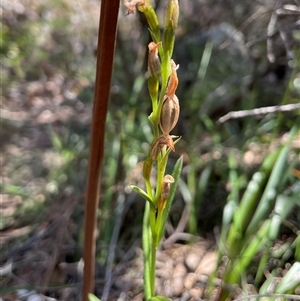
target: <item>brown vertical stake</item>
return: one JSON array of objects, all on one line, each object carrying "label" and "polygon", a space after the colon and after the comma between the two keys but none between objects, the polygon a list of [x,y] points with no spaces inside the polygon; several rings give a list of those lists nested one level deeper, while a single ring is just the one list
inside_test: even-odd
[{"label": "brown vertical stake", "polygon": [[95,261],[97,218],[96,214],[99,202],[100,182],[100,172],[103,159],[104,150],[105,124],[108,106],[114,55],[116,35],[117,22],[119,7],[119,0],[102,0],[98,37],[97,59],[97,63],[92,124],[91,129],[90,154],[88,173],[88,180],[86,190],[85,217],[84,240],[84,271],[82,297],[82,301],[88,301],[88,293],[92,293],[94,289]]}]

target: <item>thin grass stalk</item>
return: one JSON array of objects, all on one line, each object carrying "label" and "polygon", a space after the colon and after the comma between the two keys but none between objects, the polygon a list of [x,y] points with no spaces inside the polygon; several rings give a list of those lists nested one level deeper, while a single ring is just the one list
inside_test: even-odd
[{"label": "thin grass stalk", "polygon": [[[254,283],[257,287],[261,281],[263,277],[265,270],[265,268],[270,257],[270,251],[269,251],[272,246],[273,241],[269,239],[266,243],[265,247],[265,251],[260,260],[255,277]],[[272,223],[271,221],[271,225],[270,229],[272,227]]]},{"label": "thin grass stalk", "polygon": [[84,270],[82,296],[82,301],[88,301],[88,294],[94,291],[95,260],[97,221],[97,211],[99,203],[100,177],[100,171],[104,154],[105,124],[108,107],[110,89],[115,45],[117,22],[119,7],[119,1],[102,0],[101,7],[100,19],[98,37],[97,63],[93,111],[91,131],[90,154],[88,172],[88,176],[86,192],[85,214],[84,235]]},{"label": "thin grass stalk", "polygon": [[[109,245],[111,240],[113,228],[115,226],[112,221],[116,219],[111,216],[115,215],[110,211],[112,210],[111,206],[114,194],[112,187],[116,181],[118,170],[118,159],[120,155],[121,147],[121,140],[120,135],[116,134],[115,138],[112,142],[112,149],[107,160],[106,164],[109,168],[106,173],[105,181],[106,179],[105,191],[103,197],[103,202],[101,207],[102,217],[98,227],[103,227],[103,231],[101,237],[99,234],[97,241],[105,245]],[[107,257],[109,253],[108,249],[105,249],[97,255],[97,259],[101,262],[104,262]]]},{"label": "thin grass stalk", "polygon": [[[195,195],[194,200],[194,212],[195,214],[194,219],[196,223],[195,228],[196,229],[198,229],[198,221],[200,212],[201,204],[202,206],[203,196],[206,189],[207,189],[209,180],[211,176],[212,170],[212,169],[211,165],[209,165],[205,167],[201,174],[197,184],[196,187]],[[196,177],[196,172],[195,175]]]},{"label": "thin grass stalk", "polygon": [[[294,59],[295,65],[292,71],[288,85],[288,87],[286,90],[282,100],[281,105],[284,105],[290,102],[292,91],[291,87],[293,84],[293,82],[296,78],[300,68],[300,52],[299,48],[295,48],[295,59],[296,57],[295,61]],[[278,132],[284,116],[282,112],[279,112],[277,116],[274,128],[272,134],[274,138],[275,138],[278,133]]]},{"label": "thin grass stalk", "polygon": [[[202,56],[200,64],[195,82],[197,83],[198,89],[193,89],[191,97],[192,100],[197,99],[199,98],[198,92],[199,94],[199,88],[202,88],[202,83],[204,80],[207,73],[208,68],[212,54],[213,49],[213,45],[214,45],[213,41],[209,40],[210,41],[206,42],[204,50]],[[196,102],[197,104],[198,106],[198,102]]]},{"label": "thin grass stalk", "polygon": [[116,222],[115,222],[113,230],[111,234],[111,238],[109,244],[107,259],[106,264],[105,279],[105,283],[102,294],[101,301],[105,301],[108,300],[109,292],[112,285],[112,273],[115,256],[116,248],[122,222],[122,217],[124,210],[125,197],[125,193],[124,192],[120,192],[117,198],[117,205],[114,216]]},{"label": "thin grass stalk", "polygon": [[[225,275],[223,276],[223,280],[226,285],[240,283],[241,275],[246,272],[246,268],[247,268],[252,259],[257,253],[265,244],[267,240],[267,233],[269,232],[271,221],[267,220],[260,228],[257,234],[253,238],[253,239],[248,242],[246,242],[248,247],[244,250],[246,251],[240,253],[239,256],[234,259],[229,258],[230,262],[226,269]],[[227,290],[223,288],[218,301],[222,301],[226,300],[229,294]]]}]

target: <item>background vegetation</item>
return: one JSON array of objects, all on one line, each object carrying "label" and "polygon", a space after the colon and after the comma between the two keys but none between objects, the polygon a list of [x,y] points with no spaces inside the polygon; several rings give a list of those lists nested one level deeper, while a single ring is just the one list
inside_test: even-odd
[{"label": "background vegetation", "polygon": [[[299,5],[298,1],[243,1],[227,0],[210,2],[194,1],[181,1],[181,14],[173,60],[180,65],[178,72],[180,82],[177,94],[180,101],[181,118],[174,134],[183,135],[172,161],[183,155],[184,167],[177,197],[171,210],[170,224],[166,236],[170,237],[183,217],[186,223],[181,231],[190,234],[188,242],[197,236],[208,238],[221,236],[225,247],[220,249],[220,260],[226,255],[235,269],[240,263],[230,261],[240,257],[239,248],[233,247],[240,238],[229,233],[240,233],[245,240],[242,244],[253,244],[253,234],[260,230],[250,224],[260,203],[269,205],[259,217],[257,226],[264,222],[278,225],[267,241],[260,241],[250,257],[267,254],[265,258],[241,266],[247,277],[241,282],[255,284],[256,289],[262,287],[266,279],[263,269],[274,255],[274,243],[286,250],[278,255],[279,263],[267,267],[270,273],[300,260],[299,233],[299,168],[299,110],[282,113],[272,113],[218,122],[220,117],[231,111],[252,109],[267,106],[297,104],[300,98]],[[64,226],[65,235],[60,238],[67,244],[54,264],[78,262],[81,256],[83,207],[92,102],[99,6],[98,1],[78,0],[72,3],[68,0],[50,1],[1,1],[2,26],[1,37],[1,143],[2,197],[1,208],[2,264],[23,256],[28,242],[34,245],[36,236],[56,225]],[[107,123],[106,154],[101,186],[103,205],[99,210],[100,227],[98,261],[107,267],[110,263],[108,247],[113,239],[119,243],[114,262],[119,263],[124,255],[133,258],[134,251],[140,244],[142,215],[144,202],[128,189],[128,185],[140,183],[142,165],[152,140],[148,117],[151,103],[147,93],[146,80],[146,49],[149,39],[146,23],[141,14],[127,16],[123,7],[120,16],[110,108]],[[15,265],[15,269],[1,278],[2,287],[22,287],[35,282],[28,276],[25,284],[15,280],[12,274],[24,279],[25,272],[20,265]],[[158,13],[162,18],[166,1],[156,1]],[[275,203],[278,207],[283,197],[285,201],[283,207],[288,210],[274,211]],[[264,181],[258,182],[257,172],[265,173]],[[259,185],[256,194],[251,191],[250,183]],[[273,194],[269,201],[263,202],[264,194]],[[43,280],[38,286],[50,285],[51,281]],[[237,283],[225,274],[226,283]],[[238,222],[240,215],[245,217],[243,226]],[[280,293],[295,293],[293,288]],[[231,231],[230,225],[242,227]],[[281,222],[273,219],[277,212]],[[187,243],[183,235],[178,242]],[[273,278],[283,276],[274,272]],[[243,203],[251,206],[241,207]],[[286,203],[293,204],[287,208]]]}]

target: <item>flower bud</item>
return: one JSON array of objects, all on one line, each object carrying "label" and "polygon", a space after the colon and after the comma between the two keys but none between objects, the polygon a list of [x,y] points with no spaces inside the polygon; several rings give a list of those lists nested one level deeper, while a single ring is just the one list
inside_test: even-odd
[{"label": "flower bud", "polygon": [[166,95],[163,101],[163,103],[160,116],[160,128],[164,135],[168,135],[171,131],[176,125],[178,121],[180,109],[178,99],[176,95],[170,96]]},{"label": "flower bud", "polygon": [[156,14],[152,6],[149,3],[149,7],[145,10],[143,12],[145,16],[150,29],[150,32],[151,36],[155,42],[157,42],[161,41],[160,33],[160,29],[158,19]]},{"label": "flower bud", "polygon": [[178,121],[179,115],[180,110],[179,103],[177,96],[175,94],[178,84],[177,69],[178,67],[172,59],[171,61],[171,73],[168,84],[165,97],[163,101],[160,117],[160,127],[163,133],[163,134],[168,135],[171,131],[176,125]]},{"label": "flower bud", "polygon": [[178,0],[171,0],[168,5],[165,14],[165,28],[169,28],[174,29],[176,28],[178,24],[179,12],[179,7]]},{"label": "flower bud", "polygon": [[170,0],[169,4],[166,10],[165,17],[165,27],[164,38],[164,42],[163,44],[165,53],[167,53],[171,58],[172,56],[175,39],[175,30],[177,26],[178,22],[179,14],[179,9],[178,0]]},{"label": "flower bud", "polygon": [[161,70],[160,62],[158,54],[158,48],[161,44],[161,42],[158,43],[150,42],[148,45],[149,52],[148,57],[148,71],[151,77],[159,77]]},{"label": "flower bud", "polygon": [[168,175],[165,175],[163,179],[163,183],[161,195],[162,198],[168,198],[170,193],[170,184],[175,182],[174,178],[170,175],[166,174]]}]

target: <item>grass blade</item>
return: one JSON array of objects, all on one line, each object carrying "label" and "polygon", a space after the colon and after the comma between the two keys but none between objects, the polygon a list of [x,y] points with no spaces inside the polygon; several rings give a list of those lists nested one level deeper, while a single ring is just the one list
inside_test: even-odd
[{"label": "grass blade", "polygon": [[277,192],[277,189],[280,184],[281,187],[285,185],[285,183],[282,183],[282,175],[284,175],[286,171],[286,162],[288,154],[290,148],[290,144],[292,137],[294,137],[297,131],[297,127],[296,126],[291,129],[290,135],[290,139],[282,149],[276,162],[273,169],[266,187],[263,194],[256,211],[246,231],[246,236],[248,237],[252,235],[252,234],[256,232],[257,226],[267,215],[273,207],[273,206]]},{"label": "grass blade", "polygon": [[165,226],[169,213],[171,206],[172,205],[176,190],[180,176],[182,168],[183,162],[183,157],[180,157],[177,161],[174,167],[174,169],[172,175],[175,181],[174,182],[171,186],[170,193],[170,194],[167,201],[166,207],[163,213],[161,231],[159,235],[159,241],[160,241],[164,233]]}]

